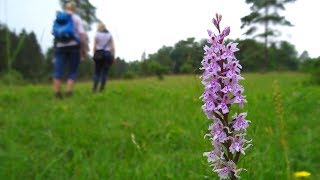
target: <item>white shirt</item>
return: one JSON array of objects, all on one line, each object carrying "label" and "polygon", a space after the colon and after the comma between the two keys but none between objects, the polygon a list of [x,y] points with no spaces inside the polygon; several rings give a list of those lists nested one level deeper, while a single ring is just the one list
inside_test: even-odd
[{"label": "white shirt", "polygon": [[110,45],[110,41],[112,37],[113,36],[109,33],[111,32],[97,32],[95,36],[96,46],[96,50],[103,50],[110,51],[111,49]]},{"label": "white shirt", "polygon": [[[79,15],[72,13],[73,25],[76,31],[76,35],[80,38],[80,34],[85,34],[84,26],[82,21]],[[66,43],[64,42],[57,42],[56,46],[58,47],[62,47],[73,46],[79,45],[79,44],[76,40],[72,40]]]}]

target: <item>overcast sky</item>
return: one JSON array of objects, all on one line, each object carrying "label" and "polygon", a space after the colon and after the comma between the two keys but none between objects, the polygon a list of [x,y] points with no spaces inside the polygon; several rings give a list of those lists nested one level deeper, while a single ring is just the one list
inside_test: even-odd
[{"label": "overcast sky", "polygon": [[[211,21],[213,16],[217,12],[223,15],[222,26],[231,26],[231,33],[229,37],[234,39],[238,38],[242,39],[247,38],[242,34],[240,18],[250,13],[249,5],[245,3],[245,0],[90,0],[93,5],[97,7],[97,16],[103,21],[114,36],[116,48],[116,55],[128,61],[139,60],[144,51],[148,54],[155,52],[164,45],[169,46],[173,46],[176,42],[190,37],[194,37],[198,40],[203,38],[207,38],[207,29],[214,29]],[[44,52],[52,45],[52,35],[50,34],[55,12],[61,9],[57,0],[0,0],[0,23],[4,23],[8,24],[10,29],[20,33],[22,27],[29,32],[34,31]],[[311,57],[320,57],[320,49],[317,44],[320,40],[320,26],[318,20],[320,16],[319,10],[320,4],[320,0],[298,0],[294,3],[286,5],[286,11],[281,13],[296,26],[288,28],[281,28],[282,32],[282,36],[277,39],[282,40],[287,40],[294,44],[299,54],[306,49]],[[91,41],[95,31],[93,31],[88,33]],[[89,44],[92,50],[92,43]]]}]

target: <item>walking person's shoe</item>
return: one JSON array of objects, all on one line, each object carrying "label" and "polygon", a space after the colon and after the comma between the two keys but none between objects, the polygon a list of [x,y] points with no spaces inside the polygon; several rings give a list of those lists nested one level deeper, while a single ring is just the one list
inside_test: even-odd
[{"label": "walking person's shoe", "polygon": [[96,83],[95,82],[92,88],[92,92],[95,93],[96,93],[98,84]]},{"label": "walking person's shoe", "polygon": [[102,82],[100,85],[99,92],[103,92],[105,88],[105,82]]},{"label": "walking person's shoe", "polygon": [[103,92],[104,91],[104,87],[102,85],[99,90],[99,92]]}]

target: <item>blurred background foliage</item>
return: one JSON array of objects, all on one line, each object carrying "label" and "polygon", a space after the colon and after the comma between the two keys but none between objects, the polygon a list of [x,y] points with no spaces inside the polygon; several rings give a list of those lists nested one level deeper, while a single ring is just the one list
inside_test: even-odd
[{"label": "blurred background foliage", "polygon": [[[250,35],[247,39],[227,39],[228,42],[233,41],[237,42],[240,49],[236,54],[242,65],[244,72],[288,71],[301,71],[309,73],[312,77],[310,82],[319,84],[319,65],[320,57],[316,58],[310,58],[307,51],[299,55],[294,45],[287,41],[279,41],[269,38],[278,35],[276,26],[269,27],[269,25],[291,26],[292,24],[283,17],[278,14],[278,10],[285,10],[285,3],[295,2],[294,0],[276,1],[257,1],[245,0],[250,5],[252,12],[248,15],[241,18],[242,24],[242,28],[246,31],[245,34]],[[43,54],[34,32],[27,33],[24,29],[19,33],[13,32],[4,24],[0,24],[0,77],[1,81],[7,82],[8,77],[6,75],[9,71],[11,79],[21,80],[29,82],[49,82],[51,77],[54,48],[50,48]],[[162,79],[163,75],[172,74],[183,74],[200,73],[199,69],[203,56],[203,46],[207,44],[205,39],[197,41],[192,37],[177,42],[172,46],[163,46],[155,53],[146,55],[145,51],[141,56],[141,58],[130,62],[117,56],[115,64],[111,67],[110,78],[126,78],[130,79],[138,77],[151,76],[157,76]],[[78,12],[86,23],[88,28],[94,23],[100,21],[96,15],[96,8],[87,0],[75,0],[79,7]],[[79,77],[82,80],[90,80],[92,75],[93,67],[93,63],[90,56],[80,64]],[[68,0],[59,0],[62,8]],[[14,49],[16,53],[15,57],[11,54]]]},{"label": "blurred background foliage", "polygon": [[[144,53],[139,60],[129,62],[124,59],[117,57],[115,63],[112,67],[110,73],[110,78],[130,78],[148,76],[161,76],[169,74],[183,74],[200,73],[199,69],[203,56],[203,46],[207,44],[206,40],[196,41],[195,38],[188,38],[178,42],[173,46],[163,46],[156,52],[147,56]],[[296,50],[294,45],[287,41],[275,42],[271,43],[268,47],[269,56],[267,65],[264,61],[264,43],[253,39],[243,39],[245,40],[236,39],[235,42],[239,43],[240,51],[236,52],[236,57],[240,60],[244,72],[259,72],[263,70],[270,71],[301,71],[311,73],[314,77],[313,82],[319,82],[317,79],[319,72],[320,57],[311,59],[306,51],[299,55]],[[45,82],[50,81],[52,66],[54,48],[48,49],[46,53],[42,54],[39,44],[34,33],[27,33],[24,31],[18,34],[9,30],[5,25],[0,25],[0,59],[0,71],[1,77],[8,72],[8,62],[6,49],[7,43],[5,39],[6,33],[9,33],[11,49],[17,48],[19,39],[24,37],[23,47],[18,53],[12,64],[12,68],[18,76],[27,81],[34,82]],[[79,73],[79,78],[83,80],[87,80],[91,79],[93,68],[93,63],[90,56],[88,59],[80,64]]]}]

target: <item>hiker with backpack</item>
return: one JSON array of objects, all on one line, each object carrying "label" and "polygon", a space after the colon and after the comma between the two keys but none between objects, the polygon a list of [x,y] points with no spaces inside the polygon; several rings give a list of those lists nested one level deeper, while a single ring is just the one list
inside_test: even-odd
[{"label": "hiker with backpack", "polygon": [[66,96],[71,96],[73,92],[74,83],[76,79],[78,68],[79,63],[81,58],[85,60],[87,53],[86,34],[82,20],[79,15],[76,14],[76,3],[72,1],[65,4],[63,12],[58,12],[55,19],[53,27],[54,43],[54,58],[53,81],[53,89],[56,97],[60,99],[64,96],[61,94],[62,78],[65,67],[68,71],[67,78],[67,83]]},{"label": "hiker with backpack", "polygon": [[100,83],[99,91],[102,92],[104,89],[106,84],[108,72],[111,66],[114,62],[115,52],[114,42],[111,34],[107,29],[104,24],[100,22],[97,27],[97,31],[94,40],[94,45],[93,49],[94,53],[93,59],[95,63],[94,75],[93,79],[93,83],[92,92],[96,92]]}]

